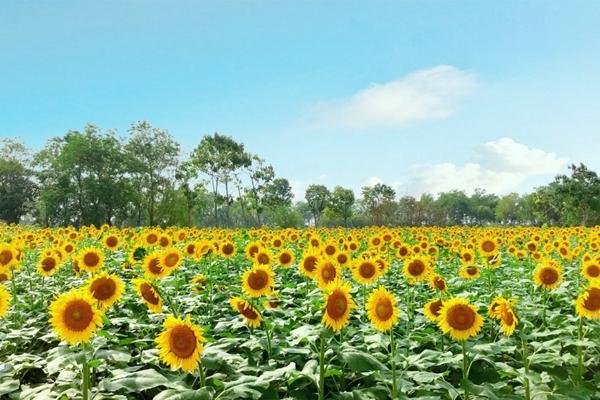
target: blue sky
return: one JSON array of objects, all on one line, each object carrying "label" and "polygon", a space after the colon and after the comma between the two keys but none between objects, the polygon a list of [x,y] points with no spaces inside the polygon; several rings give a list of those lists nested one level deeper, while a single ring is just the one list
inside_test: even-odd
[{"label": "blue sky", "polygon": [[308,183],[339,184],[353,188],[380,181],[393,185],[399,194],[482,187],[495,192],[525,191],[546,182],[572,162],[582,162],[599,171],[600,61],[600,2],[588,1],[555,2],[549,1],[251,1],[136,1],[69,1],[5,2],[0,17],[0,137],[20,137],[33,148],[41,148],[47,139],[90,122],[125,133],[131,122],[142,119],[169,130],[189,152],[203,135],[217,131],[232,136],[273,164],[278,174],[288,178],[299,195]]}]

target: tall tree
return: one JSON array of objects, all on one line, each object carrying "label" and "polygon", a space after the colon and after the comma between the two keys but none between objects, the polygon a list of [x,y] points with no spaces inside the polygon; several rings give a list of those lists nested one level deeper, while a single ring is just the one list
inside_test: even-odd
[{"label": "tall tree", "polygon": [[218,210],[219,186],[223,182],[225,193],[226,215],[226,223],[230,225],[230,218],[229,211],[232,201],[229,191],[229,185],[233,177],[234,172],[241,168],[251,165],[251,156],[244,151],[244,145],[227,136],[215,133],[211,136],[204,136],[200,143],[194,150],[190,160],[200,172],[204,173],[210,177],[214,198],[214,213],[215,225],[219,226]]},{"label": "tall tree", "polygon": [[131,125],[129,132],[130,136],[126,146],[127,158],[136,194],[135,206],[137,210],[137,219],[138,225],[142,224],[143,214],[147,215],[147,223],[151,226],[156,223],[155,218],[156,205],[159,200],[159,196],[164,192],[175,173],[180,149],[179,145],[166,130],[153,127],[146,121],[139,121]]},{"label": "tall tree", "polygon": [[26,214],[31,207],[35,197],[36,191],[36,185],[33,179],[33,172],[31,168],[31,159],[27,149],[20,143],[16,141],[5,139],[0,142],[0,219],[8,223],[18,223],[21,217]]},{"label": "tall tree", "polygon": [[354,193],[351,189],[347,189],[340,186],[336,186],[331,194],[328,209],[333,217],[342,219],[346,228],[348,225],[348,220],[352,217],[353,213],[353,207],[355,202],[355,198]]},{"label": "tall tree", "polygon": [[262,226],[262,214],[264,210],[263,198],[265,193],[265,188],[272,182],[275,177],[275,173],[273,167],[270,165],[266,164],[264,160],[256,155],[251,155],[251,163],[246,168],[250,181],[251,187],[247,189],[247,193],[251,199],[252,208],[255,209],[258,226]]},{"label": "tall tree", "polygon": [[305,194],[306,203],[307,203],[311,211],[314,221],[315,226],[318,226],[321,215],[327,206],[329,202],[330,194],[329,190],[323,185],[312,184],[307,187]]},{"label": "tall tree", "polygon": [[596,172],[590,170],[583,164],[577,165],[573,164],[568,167],[571,172],[570,176],[566,175],[560,175],[556,177],[553,185],[555,199],[554,203],[560,205],[562,213],[561,218],[562,222],[567,225],[574,225],[579,224],[587,226],[600,223],[600,179]]},{"label": "tall tree", "polygon": [[362,189],[363,203],[366,210],[371,216],[374,225],[390,224],[397,205],[395,202],[395,192],[392,187],[381,183],[378,183],[371,187],[363,187]]}]

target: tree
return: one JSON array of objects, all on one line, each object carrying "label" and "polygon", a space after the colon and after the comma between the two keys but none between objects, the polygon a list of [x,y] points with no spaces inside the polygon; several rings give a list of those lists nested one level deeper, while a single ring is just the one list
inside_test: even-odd
[{"label": "tree", "polygon": [[2,140],[0,143],[0,219],[8,223],[18,223],[23,215],[30,209],[36,193],[36,185],[33,179],[33,172],[30,166],[31,161],[27,150],[21,143],[11,140]]},{"label": "tree", "polygon": [[264,160],[256,155],[251,155],[251,163],[246,167],[246,171],[250,179],[251,188],[247,189],[246,191],[251,200],[250,205],[255,210],[258,227],[262,225],[262,214],[264,210],[264,204],[265,187],[269,185],[275,177],[273,166],[266,164]]},{"label": "tree", "polygon": [[166,130],[153,127],[147,121],[140,121],[133,124],[129,130],[130,136],[126,146],[127,158],[135,192],[135,205],[137,212],[137,223],[141,226],[144,210],[147,215],[147,223],[151,226],[155,224],[155,209],[160,196],[171,181],[178,163],[179,145]]},{"label": "tree", "polygon": [[329,204],[327,209],[328,209],[333,217],[342,219],[346,228],[348,225],[348,220],[352,217],[353,213],[353,207],[355,202],[355,198],[354,193],[351,189],[346,189],[340,186],[336,186],[331,194]]},{"label": "tree", "polygon": [[234,172],[243,167],[248,167],[251,163],[251,156],[244,151],[244,145],[235,141],[231,137],[215,133],[211,136],[204,136],[200,143],[194,150],[190,159],[192,163],[200,172],[204,173],[210,177],[214,198],[214,213],[215,225],[219,226],[218,210],[219,188],[220,183],[224,183],[225,194],[224,201],[226,205],[226,224],[231,224],[229,212],[232,201],[229,194],[229,184],[233,177]]},{"label": "tree", "polygon": [[308,186],[306,190],[305,195],[306,202],[311,211],[313,218],[315,226],[318,226],[321,215],[327,206],[330,198],[330,193],[328,189],[323,185],[312,184]]},{"label": "tree", "polygon": [[553,187],[555,198],[554,204],[560,204],[562,222],[567,225],[575,225],[579,224],[589,226],[600,223],[600,179],[596,173],[590,170],[583,164],[577,165],[573,164],[568,167],[571,172],[571,176],[563,175],[556,176]]},{"label": "tree", "polygon": [[292,202],[293,196],[292,190],[288,180],[284,178],[276,178],[270,183],[265,185],[262,190],[264,194],[263,201],[264,205],[269,208],[286,207],[290,207]]},{"label": "tree", "polygon": [[395,191],[390,186],[380,183],[379,183],[371,187],[363,187],[362,189],[363,203],[366,210],[371,216],[374,225],[381,225],[385,223],[390,224],[393,215],[396,208],[395,197]]},{"label": "tree", "polygon": [[466,218],[469,213],[470,209],[469,199],[463,191],[454,190],[449,192],[441,193],[438,198],[437,201],[438,206],[443,210],[444,218],[444,225],[460,225],[464,223]]},{"label": "tree", "polygon": [[94,224],[99,225],[103,223],[111,224],[118,211],[124,208],[130,200],[130,192],[126,175],[127,171],[121,143],[112,131],[102,132],[97,126],[87,125],[82,132],[70,130],[64,137],[51,140],[44,149],[36,155],[36,164],[40,169],[38,176],[41,185],[40,212],[46,224],[50,223],[63,225],[74,224],[78,226]]}]

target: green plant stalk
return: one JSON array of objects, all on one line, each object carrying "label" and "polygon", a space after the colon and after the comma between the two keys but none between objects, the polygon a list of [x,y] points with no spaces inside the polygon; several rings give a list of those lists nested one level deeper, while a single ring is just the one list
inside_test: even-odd
[{"label": "green plant stalk", "polygon": [[393,327],[390,330],[390,335],[391,357],[392,380],[392,399],[397,399],[397,389],[396,368],[396,364],[395,360],[396,356],[396,350],[394,330]]},{"label": "green plant stalk", "polygon": [[469,399],[468,378],[468,361],[466,345],[466,340],[463,340],[462,343],[463,365],[463,375],[464,395],[464,399],[467,400]]},{"label": "green plant stalk", "polygon": [[90,371],[89,364],[87,358],[87,352],[84,346],[82,353],[83,353],[82,372],[82,400],[88,400],[89,396],[90,382]]},{"label": "green plant stalk", "polygon": [[320,341],[319,366],[319,389],[318,387],[319,393],[319,400],[324,400],[324,390],[325,376],[324,353],[325,353],[324,346],[325,339],[321,334]]},{"label": "green plant stalk", "polygon": [[583,347],[581,343],[583,339],[584,335],[583,334],[583,317],[579,317],[578,330],[578,338],[579,342],[577,347],[578,361],[578,374],[579,384],[583,383],[584,364],[583,361]]},{"label": "green plant stalk", "polygon": [[272,350],[271,333],[270,325],[267,320],[268,319],[265,319],[264,324],[267,343],[267,353],[268,359],[270,359],[272,355]]},{"label": "green plant stalk", "polygon": [[525,373],[524,385],[525,391],[525,396],[526,400],[530,400],[531,399],[530,388],[530,384],[528,374],[529,376],[529,362],[527,349],[527,345],[523,335],[521,335],[522,347],[522,354],[523,362]]},{"label": "green plant stalk", "polygon": [[199,365],[199,375],[201,387],[204,388],[206,385],[206,379],[204,369],[202,362],[202,360],[201,358]]}]

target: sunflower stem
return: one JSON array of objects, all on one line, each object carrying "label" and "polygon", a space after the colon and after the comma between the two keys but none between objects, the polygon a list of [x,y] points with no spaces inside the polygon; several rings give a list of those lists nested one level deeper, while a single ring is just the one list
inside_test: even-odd
[{"label": "sunflower stem", "polygon": [[525,398],[526,400],[530,400],[531,399],[530,388],[530,384],[528,374],[529,376],[529,362],[527,348],[527,344],[525,340],[523,333],[521,336],[522,346],[522,354],[523,362],[525,373],[524,385],[525,389]]},{"label": "sunflower stem", "polygon": [[392,399],[397,399],[397,389],[396,366],[396,350],[394,330],[393,327],[390,330],[390,335],[391,357],[392,379]]},{"label": "sunflower stem", "polygon": [[90,371],[89,364],[87,358],[87,351],[84,345],[82,352],[83,356],[82,367],[82,400],[88,400],[89,396],[90,382]]},{"label": "sunflower stem", "polygon": [[583,350],[582,341],[584,337],[583,332],[583,317],[579,317],[578,330],[578,340],[579,342],[577,347],[578,361],[578,374],[579,384],[583,383],[584,364],[583,361]]},{"label": "sunflower stem", "polygon": [[462,343],[463,366],[463,381],[464,395],[464,399],[467,400],[469,399],[468,376],[468,357],[466,345],[466,340],[463,340]]},{"label": "sunflower stem", "polygon": [[199,366],[199,376],[200,380],[201,388],[204,388],[206,385],[206,381],[204,368],[202,363],[202,359],[200,359]]},{"label": "sunflower stem", "polygon": [[319,389],[318,387],[319,393],[319,400],[324,400],[324,394],[325,372],[324,356],[325,352],[325,339],[322,333],[320,337],[320,342],[319,365]]},{"label": "sunflower stem", "polygon": [[264,321],[264,322],[266,338],[267,342],[267,355],[268,359],[270,359],[272,354],[271,332],[270,325],[266,317]]}]

